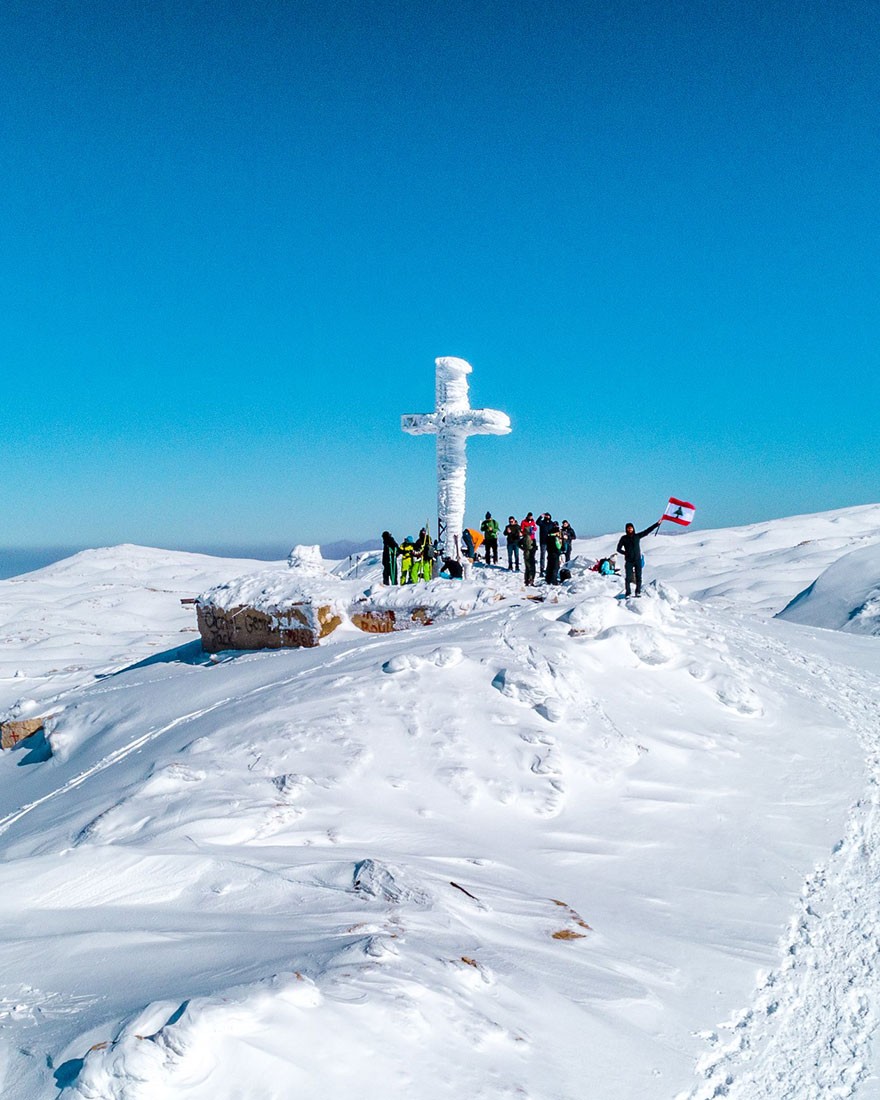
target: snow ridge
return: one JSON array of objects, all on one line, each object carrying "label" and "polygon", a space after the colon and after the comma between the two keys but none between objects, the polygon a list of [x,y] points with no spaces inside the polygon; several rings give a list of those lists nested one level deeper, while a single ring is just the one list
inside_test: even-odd
[{"label": "snow ridge", "polygon": [[718,1030],[731,1032],[730,1041],[721,1045],[716,1030],[705,1036],[719,1048],[700,1059],[697,1069],[706,1080],[688,1093],[679,1093],[678,1100],[817,1100],[858,1095],[860,1083],[878,1080],[870,1058],[870,1044],[880,1022],[880,959],[876,948],[880,932],[880,731],[877,724],[880,702],[877,680],[825,661],[796,655],[777,642],[769,649],[782,676],[786,661],[806,664],[811,676],[827,689],[815,693],[816,705],[833,708],[859,736],[867,758],[868,792],[854,805],[844,838],[836,845],[832,856],[805,879],[798,911],[782,944],[782,962],[758,985],[752,1005]]}]

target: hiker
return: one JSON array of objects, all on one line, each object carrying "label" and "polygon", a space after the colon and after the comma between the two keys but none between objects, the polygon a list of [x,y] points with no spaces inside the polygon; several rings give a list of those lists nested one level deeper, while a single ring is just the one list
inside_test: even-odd
[{"label": "hiker", "polygon": [[535,536],[530,527],[523,529],[521,544],[523,555],[523,560],[524,582],[525,586],[534,586],[536,574],[536,556],[537,550]]},{"label": "hiker", "polygon": [[564,559],[566,563],[570,563],[573,542],[577,537],[576,533],[567,520],[563,520],[560,529],[560,535],[562,543],[562,550]]},{"label": "hiker", "polygon": [[430,539],[425,528],[421,528],[415,544],[414,554],[415,570],[415,580],[421,579],[427,582],[432,579],[433,565],[433,554]]},{"label": "hiker", "polygon": [[621,537],[617,546],[617,553],[623,553],[625,566],[625,596],[629,597],[631,593],[631,584],[635,584],[635,597],[640,597],[642,580],[642,558],[640,546],[640,540],[648,535],[659,527],[662,519],[637,534],[634,526],[631,522],[626,524],[625,532]]},{"label": "hiker", "polygon": [[461,563],[450,557],[446,557],[443,562],[443,567],[440,576],[445,578],[461,580],[463,577],[463,569]]},{"label": "hiker", "polygon": [[559,585],[559,567],[562,550],[562,540],[559,527],[556,523],[551,521],[551,525],[547,532],[546,551],[545,582],[549,585]]},{"label": "hiker", "polygon": [[521,524],[521,529],[524,533],[528,530],[533,539],[537,541],[537,525],[534,519],[532,512],[528,512]]},{"label": "hiker", "polygon": [[473,561],[475,560],[475,550],[473,538],[469,529],[466,528],[462,533],[461,540],[463,551],[466,557]]},{"label": "hiker", "polygon": [[555,524],[549,512],[545,512],[538,517],[537,524],[539,533],[538,538],[540,554],[540,570],[543,575],[546,567],[547,545],[548,533]]},{"label": "hiker", "polygon": [[616,556],[611,554],[611,557],[600,558],[590,567],[590,571],[596,572],[604,576],[617,575]]},{"label": "hiker", "polygon": [[396,585],[398,581],[398,555],[401,549],[389,531],[383,531],[382,536],[383,544],[382,553],[383,585]]},{"label": "hiker", "polygon": [[484,536],[485,550],[485,563],[489,566],[491,557],[491,562],[497,565],[498,557],[498,537],[499,525],[497,521],[492,518],[491,513],[487,511],[484,521],[481,524],[480,529]]},{"label": "hiker", "polygon": [[415,548],[412,536],[407,536],[400,548],[400,584],[410,584],[414,582]]},{"label": "hiker", "polygon": [[515,517],[511,516],[503,533],[506,539],[508,562],[508,570],[519,572],[520,566],[520,542],[522,534],[520,526],[516,520]]}]

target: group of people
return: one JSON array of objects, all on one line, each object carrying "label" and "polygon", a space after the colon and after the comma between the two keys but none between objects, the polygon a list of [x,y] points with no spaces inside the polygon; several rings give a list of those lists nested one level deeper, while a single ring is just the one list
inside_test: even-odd
[{"label": "group of people", "polygon": [[[538,569],[548,585],[557,585],[567,578],[563,563],[569,563],[576,534],[568,520],[557,523],[548,512],[541,513],[536,520],[530,511],[521,522],[511,515],[502,533],[506,543],[509,572],[519,572],[521,559],[525,586],[535,586]],[[409,584],[432,579],[437,548],[423,527],[417,539],[407,536],[400,545],[387,530],[383,532],[382,564],[384,585]],[[616,551],[624,556],[625,580],[625,596],[641,596],[643,560],[639,541],[660,526],[662,520],[637,533],[633,524],[628,522]],[[480,526],[485,565],[498,565],[499,524],[488,511]],[[453,557],[443,559],[441,576],[461,579],[462,564]],[[478,560],[474,537],[467,528],[462,535],[461,543],[465,557],[473,561]],[[618,573],[615,555],[598,560],[592,569],[604,575],[614,575]]]},{"label": "group of people", "polygon": [[[506,541],[508,571],[519,572],[521,556],[525,586],[534,586],[538,568],[548,584],[558,584],[560,580],[560,566],[562,561],[569,562],[576,533],[567,519],[560,524],[547,512],[541,513],[536,520],[530,511],[521,522],[511,515],[501,535]],[[498,523],[488,511],[479,529],[483,535],[484,557],[487,564],[498,564]],[[476,560],[476,553],[470,533],[466,531],[463,536],[465,552],[472,560]]]},{"label": "group of people", "polygon": [[434,546],[425,528],[421,528],[417,540],[407,535],[402,544],[398,544],[388,530],[382,533],[383,547],[382,551],[383,583],[389,585],[416,583],[421,580],[430,581],[433,575],[434,559]]},{"label": "group of people", "polygon": [[[547,584],[560,584],[561,562],[569,563],[576,534],[567,519],[558,524],[547,511],[536,518],[530,511],[521,522],[511,515],[502,533],[506,543],[509,572],[520,572],[521,559],[525,585],[534,586],[539,569]],[[431,580],[434,573],[436,547],[423,527],[415,540],[408,535],[400,545],[387,530],[382,533],[383,583],[387,585],[408,584]],[[498,565],[499,524],[488,511],[480,527],[485,564]],[[477,561],[477,551],[471,530],[462,532],[461,546],[465,559]],[[459,579],[462,575],[462,565],[453,556],[442,561],[442,574]]]}]

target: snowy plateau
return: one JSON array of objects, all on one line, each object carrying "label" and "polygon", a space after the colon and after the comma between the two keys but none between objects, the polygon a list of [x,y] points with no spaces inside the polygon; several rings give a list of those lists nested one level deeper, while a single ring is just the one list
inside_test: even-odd
[{"label": "snowy plateau", "polygon": [[[529,592],[505,569],[478,568],[460,589],[469,613],[418,629],[375,637],[344,624],[315,649],[203,654],[187,598],[267,565],[128,546],[89,551],[0,584],[0,712],[6,718],[47,717],[45,729],[0,757],[0,1092],[5,1100],[642,1100],[815,1100],[880,1097],[880,819],[880,504],[733,528],[644,539],[647,589],[641,601],[620,600],[621,582],[586,571],[590,561],[613,550],[617,536],[578,541],[570,582]],[[382,577],[374,558],[334,566],[337,577],[371,587]]]}]

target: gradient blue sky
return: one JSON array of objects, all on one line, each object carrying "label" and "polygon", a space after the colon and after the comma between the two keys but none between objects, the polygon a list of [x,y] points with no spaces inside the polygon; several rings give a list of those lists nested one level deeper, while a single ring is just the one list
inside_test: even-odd
[{"label": "gradient blue sky", "polygon": [[720,526],[877,500],[880,333],[880,7],[872,0],[753,2],[351,2],[6,0],[0,9],[0,203],[0,346],[6,414],[0,444],[5,545],[141,543],[181,548],[314,541],[411,531],[436,510],[433,442],[401,434],[399,415],[433,407],[433,357],[458,354],[473,363],[472,401],[509,412],[514,434],[470,443],[469,515],[550,510],[587,534],[653,521],[669,493],[695,501],[701,526]]}]

